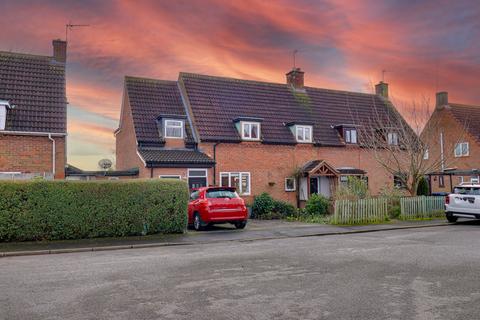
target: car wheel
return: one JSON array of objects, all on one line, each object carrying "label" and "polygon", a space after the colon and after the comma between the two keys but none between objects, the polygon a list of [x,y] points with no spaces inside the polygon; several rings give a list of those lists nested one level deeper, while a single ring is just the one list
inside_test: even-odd
[{"label": "car wheel", "polygon": [[246,219],[245,221],[237,222],[234,224],[237,229],[244,229],[246,227],[247,223]]},{"label": "car wheel", "polygon": [[203,224],[201,220],[200,216],[197,212],[194,216],[194,219],[193,226],[196,231],[200,231],[203,230]]},{"label": "car wheel", "polygon": [[447,214],[446,217],[448,221],[448,222],[453,223],[455,223],[458,219],[458,217],[456,217],[451,214]]}]

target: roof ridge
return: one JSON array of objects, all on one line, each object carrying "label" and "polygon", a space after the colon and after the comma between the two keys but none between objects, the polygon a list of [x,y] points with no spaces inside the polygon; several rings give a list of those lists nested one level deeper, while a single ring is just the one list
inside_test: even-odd
[{"label": "roof ridge", "polygon": [[126,75],[124,78],[126,82],[126,80],[138,80],[146,82],[165,83],[171,84],[175,84],[178,82],[175,80],[171,80],[155,79],[151,78],[134,76],[130,76]]},{"label": "roof ridge", "polygon": [[53,56],[44,55],[36,54],[24,53],[8,51],[1,51],[0,49],[0,55],[3,54],[15,56],[22,56],[39,58],[46,59],[53,59]]},{"label": "roof ridge", "polygon": [[469,107],[480,108],[480,105],[475,105],[467,104],[457,103],[451,102],[453,103],[448,103],[449,106],[467,107]]},{"label": "roof ridge", "polygon": [[[277,83],[273,82],[256,80],[244,79],[222,76],[208,75],[197,73],[184,72],[180,72],[178,77],[187,76],[191,76],[197,78],[219,79],[234,82],[245,83],[258,84],[274,86],[288,87],[288,85],[284,83]],[[315,87],[310,86],[306,86],[303,88],[314,90],[318,90],[336,93],[341,93],[358,94],[370,96],[376,96],[376,94],[351,91],[334,89]]]}]

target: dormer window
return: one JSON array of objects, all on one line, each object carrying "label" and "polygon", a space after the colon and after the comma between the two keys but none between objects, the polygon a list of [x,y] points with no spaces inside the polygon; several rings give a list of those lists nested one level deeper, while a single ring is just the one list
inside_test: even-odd
[{"label": "dormer window", "polygon": [[388,145],[398,145],[399,143],[398,137],[398,133],[394,132],[389,132],[387,135],[387,139]]},{"label": "dormer window", "polygon": [[241,122],[241,126],[242,138],[244,140],[260,140],[260,123],[256,122]]},{"label": "dormer window", "polygon": [[312,141],[312,126],[300,125],[295,125],[296,138],[297,142],[302,143],[311,143]]},{"label": "dormer window", "polygon": [[349,128],[344,130],[344,138],[346,143],[351,144],[357,144],[357,130],[355,129]]},{"label": "dormer window", "polygon": [[164,123],[165,132],[164,133],[165,138],[183,139],[184,135],[184,122],[181,120],[176,120],[166,119]]}]

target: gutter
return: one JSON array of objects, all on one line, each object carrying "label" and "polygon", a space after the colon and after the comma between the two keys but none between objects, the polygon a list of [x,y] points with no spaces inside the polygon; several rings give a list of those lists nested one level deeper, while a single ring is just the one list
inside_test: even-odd
[{"label": "gutter", "polygon": [[52,140],[52,172],[55,180],[56,168],[56,143],[55,139],[52,138],[52,134],[48,134],[48,137],[51,142]]},{"label": "gutter", "polygon": [[8,131],[2,130],[1,132],[0,130],[0,134],[17,135],[37,136],[46,136],[50,137],[52,136],[56,136],[60,137],[67,136],[67,133],[56,133],[42,132],[38,132],[18,131]]}]

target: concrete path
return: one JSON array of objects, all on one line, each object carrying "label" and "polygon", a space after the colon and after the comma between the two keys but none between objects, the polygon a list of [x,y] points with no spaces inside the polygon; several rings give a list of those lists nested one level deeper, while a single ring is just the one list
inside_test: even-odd
[{"label": "concrete path", "polygon": [[19,255],[24,255],[77,252],[112,250],[178,245],[205,244],[228,241],[249,241],[301,237],[368,232],[406,228],[442,226],[448,225],[446,220],[437,220],[406,222],[399,222],[387,224],[356,226],[338,226],[292,222],[277,220],[250,220],[245,230],[236,230],[233,226],[227,225],[214,226],[208,230],[199,232],[190,230],[185,234],[171,235],[155,235],[143,237],[111,238],[73,240],[65,241],[37,242],[5,243],[0,243],[0,257]]}]

